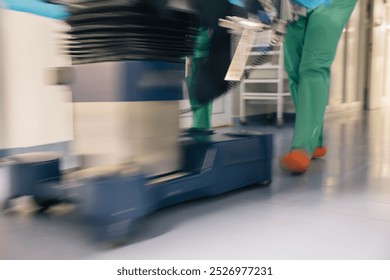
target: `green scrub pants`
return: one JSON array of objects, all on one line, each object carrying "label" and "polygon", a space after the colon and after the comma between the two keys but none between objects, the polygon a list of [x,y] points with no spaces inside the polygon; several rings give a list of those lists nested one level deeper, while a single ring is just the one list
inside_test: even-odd
[{"label": "green scrub pants", "polygon": [[308,12],[307,17],[301,17],[295,22],[288,27],[284,42],[284,52],[285,68],[288,75],[291,95],[295,108],[296,116],[294,132],[291,149],[304,149],[310,156],[316,147],[323,145],[322,129],[325,110],[327,104],[329,91],[330,68],[335,56],[338,44],[344,28],[358,0],[331,0],[330,6],[322,6],[312,11]]},{"label": "green scrub pants", "polygon": [[202,58],[207,57],[209,54],[210,38],[209,33],[207,28],[200,28],[196,41],[195,46],[194,53],[191,59],[191,73],[187,80],[187,86],[189,94],[190,103],[191,107],[196,109],[193,111],[192,126],[194,128],[207,129],[211,128],[212,102],[199,106],[195,94],[195,89],[196,77],[198,61]]}]

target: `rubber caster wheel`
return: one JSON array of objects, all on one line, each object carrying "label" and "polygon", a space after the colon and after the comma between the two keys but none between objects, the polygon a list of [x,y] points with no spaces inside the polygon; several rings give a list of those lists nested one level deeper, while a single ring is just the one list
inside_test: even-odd
[{"label": "rubber caster wheel", "polygon": [[0,211],[5,211],[11,208],[11,207],[10,203],[11,204],[9,199],[5,200],[1,205],[1,209]]},{"label": "rubber caster wheel", "polygon": [[271,185],[272,181],[273,180],[265,180],[260,182],[259,183],[258,181],[257,186],[262,187],[267,187]]},{"label": "rubber caster wheel", "polygon": [[129,245],[133,242],[134,238],[133,236],[128,236],[118,239],[106,241],[102,243],[102,246],[108,249],[117,249],[121,247]]},{"label": "rubber caster wheel", "polygon": [[247,124],[249,123],[245,120],[243,119],[239,121],[240,125],[245,126],[249,125]]},{"label": "rubber caster wheel", "polygon": [[40,208],[36,211],[39,213],[43,213],[47,211],[51,207],[60,204],[61,202],[57,200],[47,199],[45,199],[34,197],[34,200],[37,205]]},{"label": "rubber caster wheel", "polygon": [[276,125],[278,129],[281,129],[282,128],[284,124],[283,120],[278,120],[277,122],[276,120]]}]

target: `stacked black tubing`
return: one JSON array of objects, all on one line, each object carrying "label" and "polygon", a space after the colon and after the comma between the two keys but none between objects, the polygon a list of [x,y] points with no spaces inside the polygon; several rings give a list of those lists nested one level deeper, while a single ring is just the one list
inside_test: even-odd
[{"label": "stacked black tubing", "polygon": [[70,14],[66,21],[70,27],[65,44],[67,54],[71,56],[73,64],[80,64],[113,61],[136,60],[154,60],[170,62],[183,62],[183,58],[192,54],[195,41],[198,30],[198,23],[197,16],[187,11],[176,10],[164,7],[157,8],[152,5],[148,5],[149,1],[90,1],[81,7],[71,9]]}]

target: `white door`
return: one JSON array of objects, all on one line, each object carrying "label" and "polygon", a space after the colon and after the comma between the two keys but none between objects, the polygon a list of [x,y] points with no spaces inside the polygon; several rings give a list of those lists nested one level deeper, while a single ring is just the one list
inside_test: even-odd
[{"label": "white door", "polygon": [[389,28],[390,24],[389,5],[386,1],[380,0],[375,0],[372,2],[373,6],[371,29],[372,27],[370,62],[369,90],[368,103],[368,109],[376,109],[381,108],[386,100],[388,101],[390,97],[389,98],[390,83],[388,78],[390,73],[390,49]]},{"label": "white door", "polygon": [[390,74],[390,2],[388,2],[386,8],[386,23],[385,50],[385,65],[384,78],[385,76],[384,83],[384,89],[382,93],[382,103],[388,105],[390,104],[390,78],[389,80]]}]

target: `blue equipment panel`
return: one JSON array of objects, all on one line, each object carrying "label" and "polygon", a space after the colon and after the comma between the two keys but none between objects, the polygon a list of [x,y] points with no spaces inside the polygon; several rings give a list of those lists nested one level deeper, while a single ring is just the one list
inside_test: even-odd
[{"label": "blue equipment panel", "polygon": [[157,178],[146,178],[144,174],[130,166],[118,166],[116,170],[108,169],[83,170],[60,176],[59,165],[59,158],[36,156],[32,158],[27,155],[22,155],[14,158],[14,163],[11,167],[13,182],[11,192],[11,198],[26,195],[32,195],[44,211],[53,205],[63,202],[77,203],[80,212],[94,228],[97,236],[106,241],[113,241],[128,237],[138,229],[137,224],[141,218],[162,208],[178,204],[187,201],[207,197],[214,196],[251,185],[270,182],[272,178],[272,134],[268,133],[235,132],[221,134],[189,132],[183,135],[181,143],[184,155],[184,161],[182,169],[176,173],[166,174]]}]

